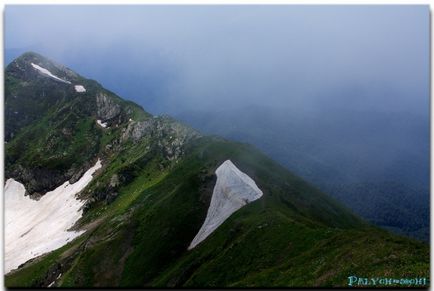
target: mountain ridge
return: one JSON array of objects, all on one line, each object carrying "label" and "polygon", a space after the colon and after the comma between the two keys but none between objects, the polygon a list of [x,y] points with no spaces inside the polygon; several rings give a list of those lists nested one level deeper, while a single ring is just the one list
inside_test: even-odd
[{"label": "mountain ridge", "polygon": [[[131,102],[124,100],[87,79],[67,79],[71,84],[63,83],[31,67],[32,62],[61,78],[67,78],[44,61],[36,61],[32,54],[25,54],[6,68],[5,89],[6,128],[10,134],[5,147],[6,177],[20,181],[32,197],[38,197],[66,181],[78,179],[98,159],[102,159],[102,167],[78,197],[86,201],[82,216],[71,230],[86,230],[82,235],[58,249],[34,258],[7,274],[5,280],[8,287],[42,286],[71,287],[200,287],[345,286],[347,277],[353,274],[402,276],[406,274],[426,276],[428,269],[428,247],[422,243],[392,235],[369,225],[315,187],[294,175],[249,144],[232,142],[216,136],[205,136],[167,116],[153,116]],[[226,160],[231,160],[236,167],[251,178],[263,193],[262,197],[244,206],[232,214],[210,235],[189,252],[188,247],[204,222],[216,180],[215,170]],[[53,100],[41,107],[31,107],[33,98],[47,98]],[[31,72],[13,70],[23,61]],[[76,83],[85,87],[85,93],[74,90]],[[14,126],[18,116],[27,121]]]}]

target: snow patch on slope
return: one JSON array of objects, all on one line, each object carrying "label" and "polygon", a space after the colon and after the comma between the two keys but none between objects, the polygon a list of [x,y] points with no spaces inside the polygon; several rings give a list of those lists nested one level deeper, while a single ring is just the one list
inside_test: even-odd
[{"label": "snow patch on slope", "polygon": [[34,68],[43,74],[44,74],[56,80],[69,84],[71,84],[71,82],[64,80],[58,77],[53,74],[48,70],[33,63],[30,64],[34,67],[32,68]]},{"label": "snow patch on slope", "polygon": [[107,127],[107,123],[105,122],[100,121],[102,120],[97,120],[97,122],[101,127],[106,128]]},{"label": "snow patch on slope", "polygon": [[263,194],[254,181],[247,175],[239,170],[230,160],[227,160],[219,166],[216,171],[217,179],[205,221],[188,248],[190,250],[192,249],[205,239],[225,221],[231,215],[236,211],[247,204],[260,198]]},{"label": "snow patch on slope", "polygon": [[74,87],[76,91],[76,92],[83,93],[81,92],[86,92],[86,90],[84,86],[80,85],[75,85]]},{"label": "snow patch on slope", "polygon": [[8,179],[4,189],[5,201],[5,274],[31,259],[59,248],[83,233],[85,231],[68,231],[82,216],[82,207],[86,201],[77,200],[75,195],[84,189],[90,182],[95,171],[102,167],[99,159],[96,164],[84,173],[84,174],[76,183],[70,184],[68,181],[52,191],[48,192],[37,201],[25,196],[26,189],[22,184],[12,179]]}]

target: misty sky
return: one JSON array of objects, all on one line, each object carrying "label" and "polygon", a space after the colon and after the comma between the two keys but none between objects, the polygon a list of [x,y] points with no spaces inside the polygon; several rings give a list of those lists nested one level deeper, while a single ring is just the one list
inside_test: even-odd
[{"label": "misty sky", "polygon": [[86,77],[98,80],[106,87],[123,97],[137,102],[153,113],[189,110],[208,110],[255,105],[301,110],[344,109],[387,111],[406,111],[419,114],[428,114],[429,102],[429,6],[293,6],[70,6],[7,6],[5,13],[5,38],[6,60],[28,50],[33,50],[66,65]]}]

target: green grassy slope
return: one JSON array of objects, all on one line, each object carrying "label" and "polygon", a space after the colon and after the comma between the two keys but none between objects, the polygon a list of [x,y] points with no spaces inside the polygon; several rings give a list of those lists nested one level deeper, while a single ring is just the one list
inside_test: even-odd
[{"label": "green grassy slope", "polygon": [[[159,172],[152,161],[141,164],[143,172],[121,190],[121,194],[113,204],[95,209],[104,221],[81,243],[85,246],[73,252],[73,263],[61,271],[62,275],[55,285],[64,287],[81,286],[115,286],[132,287],[155,286],[221,287],[270,286],[345,286],[348,276],[429,276],[429,249],[425,244],[392,235],[363,223],[345,209],[249,146],[229,142],[215,138],[203,138],[192,145],[186,158],[167,172]],[[264,193],[263,197],[238,211],[195,249],[187,251],[188,246],[204,220],[215,180],[212,174],[218,165],[226,159],[231,159],[240,169],[253,177]],[[6,286],[21,286],[30,284],[27,279],[34,266],[30,265],[6,277]],[[40,264],[47,269],[53,264],[53,255],[47,255]],[[61,253],[54,261],[62,264]],[[146,170],[155,175],[147,175]]]}]

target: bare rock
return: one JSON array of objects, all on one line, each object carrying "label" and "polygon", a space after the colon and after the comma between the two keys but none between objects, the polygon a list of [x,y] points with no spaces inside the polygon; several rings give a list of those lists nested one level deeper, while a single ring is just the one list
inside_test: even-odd
[{"label": "bare rock", "polygon": [[121,109],[120,105],[115,103],[109,96],[103,93],[99,92],[96,96],[97,110],[97,115],[100,120],[105,121],[113,119],[119,115],[121,111]]}]

